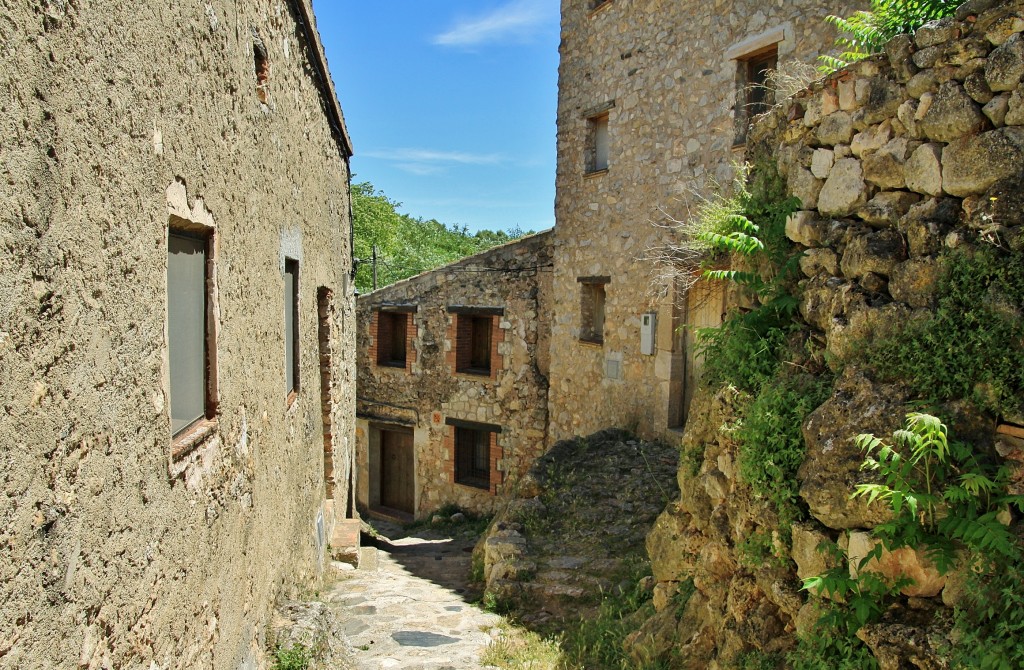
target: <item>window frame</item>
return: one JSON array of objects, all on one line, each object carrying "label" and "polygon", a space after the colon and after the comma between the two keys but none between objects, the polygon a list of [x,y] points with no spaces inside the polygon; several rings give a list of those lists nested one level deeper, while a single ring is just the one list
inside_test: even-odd
[{"label": "window frame", "polygon": [[610,112],[606,110],[587,117],[587,135],[585,157],[585,175],[596,175],[606,173],[610,168]]},{"label": "window frame", "polygon": [[[168,221],[166,239],[167,268],[165,279],[165,338],[167,350],[167,361],[168,423],[171,439],[171,460],[182,457],[191,451],[216,430],[218,410],[218,390],[216,368],[217,353],[216,305],[216,276],[215,272],[216,246],[215,228],[171,215]],[[171,281],[171,238],[184,239],[201,242],[203,253],[203,321],[201,326],[203,346],[202,404],[204,413],[175,430],[173,409],[175,395],[180,396],[185,390],[174,388],[174,380],[172,354],[175,328],[171,325],[172,315],[171,303],[174,292]]]},{"label": "window frame", "polygon": [[[284,291],[284,301],[285,357],[286,403],[290,407],[301,392],[300,335],[299,319],[300,313],[300,287],[301,277],[299,260],[285,256],[283,269]],[[292,275],[291,286],[289,291],[289,275]],[[292,378],[289,384],[289,373]],[[291,310],[288,309],[291,301]],[[289,315],[291,319],[289,324]]]},{"label": "window frame", "polygon": [[[382,367],[402,369],[406,368],[409,360],[408,342],[411,314],[407,312],[378,310],[377,319],[376,366]],[[400,347],[396,335],[399,330],[396,326],[396,321],[401,321],[401,337]],[[400,359],[393,356],[397,349],[401,349],[403,355]],[[382,342],[382,331],[386,332],[386,342]],[[387,328],[383,327],[386,320]]]},{"label": "window frame", "polygon": [[604,276],[595,276],[591,277],[578,277],[577,280],[580,285],[580,327],[578,339],[582,342],[597,345],[603,345],[606,319],[607,287],[610,282],[610,277]]},{"label": "window frame", "polygon": [[757,116],[770,110],[774,102],[775,91],[768,83],[767,72],[778,69],[779,43],[772,43],[737,58],[737,85],[735,115],[736,116],[734,146],[745,145],[753,119]]},{"label": "window frame", "polygon": [[[488,492],[492,495],[497,495],[498,487],[504,482],[500,464],[503,452],[498,442],[498,435],[502,433],[502,427],[498,425],[468,421],[447,417],[444,423],[449,427],[451,476],[454,484]],[[481,462],[481,456],[486,458],[486,477]],[[467,448],[473,451],[469,454],[464,453]],[[470,472],[465,472],[468,463]]]}]

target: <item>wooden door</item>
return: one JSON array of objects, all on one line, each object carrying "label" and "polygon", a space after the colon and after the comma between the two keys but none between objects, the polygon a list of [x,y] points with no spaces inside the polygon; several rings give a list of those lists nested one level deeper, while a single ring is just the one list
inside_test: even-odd
[{"label": "wooden door", "polygon": [[413,435],[412,431],[381,430],[380,505],[414,515],[414,476]]},{"label": "wooden door", "polygon": [[703,366],[703,356],[696,354],[697,340],[697,331],[704,328],[715,328],[721,325],[725,309],[725,299],[724,282],[702,280],[692,286],[687,296],[686,317],[686,333],[685,344],[686,354],[683,413],[684,421],[689,412],[690,405],[699,380]]}]

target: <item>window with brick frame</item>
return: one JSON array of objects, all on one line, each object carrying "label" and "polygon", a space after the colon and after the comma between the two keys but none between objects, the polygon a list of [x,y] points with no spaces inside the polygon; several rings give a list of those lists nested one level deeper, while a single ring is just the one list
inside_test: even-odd
[{"label": "window with brick frame", "polygon": [[186,450],[214,421],[216,417],[217,402],[215,365],[216,353],[215,323],[211,316],[215,287],[213,272],[214,240],[212,229],[171,217],[168,230],[167,285],[167,332],[169,375],[169,412],[174,452]]},{"label": "window with brick frame", "polygon": [[500,317],[505,313],[502,307],[473,307],[451,306],[449,310],[452,320],[449,332],[449,339],[451,343],[450,361],[455,373],[494,377],[499,367],[498,346],[503,338],[503,332],[499,326]]},{"label": "window with brick frame", "polygon": [[494,433],[482,430],[459,427],[455,427],[455,479],[456,483],[490,490],[490,449],[492,437]]},{"label": "window with brick frame", "polygon": [[377,364],[380,366],[405,368],[408,357],[408,333],[410,314],[399,312],[386,312],[382,311],[377,314],[378,321],[377,332]]},{"label": "window with brick frame", "polygon": [[606,286],[610,281],[610,277],[579,277],[578,281],[581,287],[580,314],[580,328],[579,339],[582,341],[597,344],[603,343],[605,311]]}]

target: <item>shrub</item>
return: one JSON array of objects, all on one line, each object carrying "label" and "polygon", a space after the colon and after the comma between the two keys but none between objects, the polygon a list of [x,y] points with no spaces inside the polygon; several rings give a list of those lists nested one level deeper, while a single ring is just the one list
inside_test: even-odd
[{"label": "shrub", "polygon": [[275,661],[274,670],[306,670],[308,669],[312,659],[310,650],[306,646],[299,643],[286,647],[279,645],[275,650],[274,659]]}]

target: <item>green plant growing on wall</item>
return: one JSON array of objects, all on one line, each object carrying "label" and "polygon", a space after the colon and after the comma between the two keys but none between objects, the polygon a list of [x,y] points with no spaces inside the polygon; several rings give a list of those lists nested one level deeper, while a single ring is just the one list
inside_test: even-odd
[{"label": "green plant growing on wall", "polygon": [[912,383],[920,397],[935,401],[964,398],[991,412],[1018,414],[1024,411],[1024,320],[1019,317],[1024,301],[1024,260],[1019,253],[1009,253],[990,247],[982,247],[971,252],[956,252],[946,258],[944,275],[938,286],[937,310],[929,318],[912,322],[901,332],[892,337],[871,343],[865,349],[867,361],[883,380],[899,379]]},{"label": "green plant growing on wall", "polygon": [[299,643],[296,643],[288,647],[281,645],[276,647],[274,655],[274,670],[307,670],[312,660],[312,656],[310,651],[306,646]]},{"label": "green plant growing on wall", "polygon": [[[873,529],[880,542],[859,564],[858,576],[851,578],[844,565],[805,582],[805,588],[846,602],[845,616],[833,608],[823,625],[847,634],[850,646],[856,629],[877,618],[906,582],[886,583],[877,575],[863,570],[867,563],[880,557],[883,551],[908,546],[925,551],[942,574],[954,567],[958,551],[965,548],[970,557],[969,570],[972,597],[956,613],[956,631],[961,640],[953,652],[963,667],[994,669],[1023,667],[1024,654],[1017,637],[1024,628],[1024,588],[1018,578],[1023,571],[1021,539],[1005,524],[1010,506],[1024,512],[1024,496],[1007,495],[1008,470],[982,460],[967,444],[949,440],[947,427],[935,415],[909,413],[904,428],[895,431],[890,442],[865,433],[855,439],[866,455],[862,468],[877,473],[878,482],[858,485],[851,496],[887,503],[893,518]],[[796,652],[807,659],[821,653],[821,641],[808,638]]]},{"label": "green plant growing on wall", "polygon": [[881,51],[889,40],[899,34],[912,33],[927,22],[952,15],[960,4],[962,0],[872,0],[869,10],[855,12],[847,17],[829,15],[825,20],[841,32],[834,45],[839,52],[838,56],[826,55],[819,57],[821,71],[827,74]]}]

